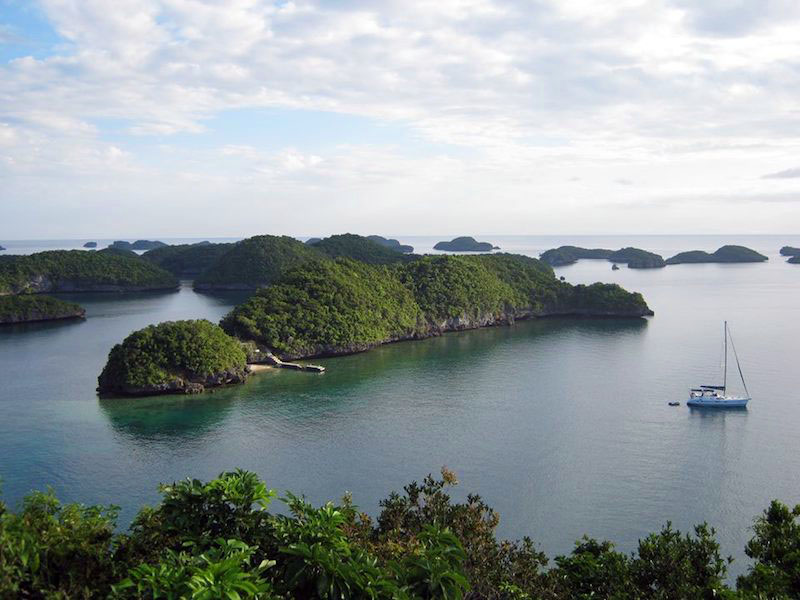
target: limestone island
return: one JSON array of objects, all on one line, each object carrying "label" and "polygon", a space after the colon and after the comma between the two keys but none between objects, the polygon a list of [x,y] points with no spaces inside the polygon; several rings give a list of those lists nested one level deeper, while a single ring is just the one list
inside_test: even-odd
[{"label": "limestone island", "polygon": [[69,319],[79,319],[85,317],[85,310],[80,305],[47,296],[37,295],[13,295],[0,296],[0,324],[10,324]]},{"label": "limestone island", "polygon": [[120,240],[114,242],[108,247],[127,250],[149,250],[166,246],[168,245],[163,242],[159,241],[141,240],[137,240],[133,243],[125,241],[118,241]]},{"label": "limestone island", "polygon": [[83,244],[84,249],[85,248],[97,248],[98,245],[96,241],[90,241]]},{"label": "limestone island", "polygon": [[537,259],[511,254],[466,256],[427,256],[389,266],[373,265],[345,258],[308,263],[291,271],[268,287],[260,289],[247,301],[233,309],[220,323],[228,334],[245,341],[252,341],[261,349],[286,360],[357,353],[385,343],[431,337],[446,332],[512,323],[517,320],[558,315],[623,317],[641,317],[653,314],[640,294],[628,292],[615,284],[572,285],[558,280],[549,266]]},{"label": "limestone island", "polygon": [[800,255],[795,255],[788,259],[790,260],[786,261],[791,264],[800,264]]},{"label": "limestone island", "polygon": [[168,271],[177,277],[192,279],[196,278],[205,272],[233,247],[233,243],[211,243],[206,241],[193,244],[161,246],[148,251],[141,255],[141,258]]},{"label": "limestone island", "polygon": [[465,236],[457,237],[450,241],[441,241],[434,245],[434,249],[442,251],[457,252],[490,252],[495,249],[500,248],[488,242],[478,242],[473,237]]},{"label": "limestone island", "polygon": [[780,249],[780,254],[783,256],[795,257],[800,256],[800,248],[793,247],[789,246],[785,246]]},{"label": "limestone island", "polygon": [[379,243],[367,237],[349,233],[329,236],[311,246],[329,258],[350,258],[370,264],[391,264],[413,260],[415,256],[404,253],[400,248],[399,242],[396,247]]},{"label": "limestone island", "polygon": [[637,248],[628,247],[617,250],[601,249],[589,249],[568,245],[548,250],[540,255],[540,259],[551,266],[564,266],[573,264],[582,259],[601,259],[616,263],[623,263],[632,269],[659,268],[664,267],[666,263],[660,255]]},{"label": "limestone island", "polygon": [[763,262],[769,258],[753,250],[743,246],[733,245],[726,245],[711,253],[699,250],[683,252],[670,258],[665,262],[669,265],[695,263],[740,263]]},{"label": "limestone island", "polygon": [[401,244],[397,239],[389,239],[376,235],[370,235],[366,238],[385,247],[404,253],[413,253],[414,250],[413,246]]},{"label": "limestone island", "polygon": [[99,376],[97,391],[102,395],[138,396],[183,393],[199,393],[208,388],[245,382],[248,374],[247,355],[241,343],[224,333],[220,327],[205,320],[188,320],[152,325],[132,333],[110,351],[107,363]]},{"label": "limestone island", "polygon": [[103,251],[89,252],[78,250],[58,250],[25,255],[13,255],[0,257],[0,295],[57,292],[121,292],[171,290],[177,289],[179,282],[172,274],[135,256],[125,256]]}]

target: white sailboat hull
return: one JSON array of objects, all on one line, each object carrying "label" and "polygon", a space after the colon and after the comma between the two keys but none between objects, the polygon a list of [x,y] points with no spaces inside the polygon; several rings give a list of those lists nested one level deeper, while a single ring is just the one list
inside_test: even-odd
[{"label": "white sailboat hull", "polygon": [[750,398],[746,397],[714,396],[708,396],[704,395],[700,396],[690,395],[686,406],[695,407],[737,408],[746,407]]}]

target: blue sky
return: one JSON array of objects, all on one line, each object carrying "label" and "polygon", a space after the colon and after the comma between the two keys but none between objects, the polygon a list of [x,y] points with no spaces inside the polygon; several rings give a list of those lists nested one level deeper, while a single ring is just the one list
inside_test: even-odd
[{"label": "blue sky", "polygon": [[717,233],[787,233],[800,227],[800,114],[796,110],[800,73],[800,4],[792,0],[620,0],[611,4],[577,0],[464,0],[371,2],[148,0],[0,0],[0,239],[49,237],[214,236],[278,233],[316,235],[345,231],[400,234]]}]

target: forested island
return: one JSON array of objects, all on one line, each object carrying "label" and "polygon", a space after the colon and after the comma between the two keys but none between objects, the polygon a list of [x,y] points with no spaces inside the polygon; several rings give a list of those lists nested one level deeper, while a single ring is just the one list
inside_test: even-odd
[{"label": "forested island", "polygon": [[490,252],[494,249],[500,249],[489,242],[478,242],[475,238],[468,236],[455,237],[450,241],[440,241],[434,245],[434,249],[442,251],[457,252]]},{"label": "forested island", "polygon": [[786,261],[791,264],[800,264],[800,255],[795,255],[788,259],[790,260]]},{"label": "forested island", "polygon": [[97,248],[98,244],[94,241],[89,241],[85,243],[84,242],[83,247],[88,249]]},{"label": "forested island", "polygon": [[195,278],[200,276],[233,247],[233,243],[211,243],[206,241],[194,244],[172,245],[155,248],[142,254],[142,258],[168,271],[178,278]]},{"label": "forested island", "polygon": [[589,249],[573,246],[562,246],[558,248],[548,250],[540,255],[540,259],[552,266],[564,266],[572,264],[581,259],[604,259],[616,263],[623,263],[634,269],[655,268],[662,268],[666,263],[660,255],[637,248],[628,247],[617,250],[601,249]]},{"label": "forested island", "polygon": [[44,321],[83,318],[86,312],[80,305],[43,295],[6,295],[0,297],[0,324],[9,324]]},{"label": "forested island", "polygon": [[118,241],[114,241],[109,247],[126,250],[149,250],[162,247],[167,246],[164,242],[147,240],[137,240],[133,243],[125,241]]},{"label": "forested island", "polygon": [[396,239],[389,239],[376,235],[368,235],[367,239],[394,250],[404,253],[413,253],[415,249],[411,246],[402,244]]},{"label": "forested island", "polygon": [[670,265],[692,263],[738,263],[759,262],[768,261],[767,257],[747,247],[736,245],[726,245],[711,253],[699,250],[683,252],[672,257],[667,260],[666,264]]},{"label": "forested island", "polygon": [[375,520],[360,510],[348,493],[338,502],[315,507],[302,497],[286,492],[283,510],[272,512],[269,507],[278,494],[254,473],[240,470],[223,473],[210,482],[188,479],[159,486],[161,499],[155,506],[142,508],[126,533],[117,531],[118,507],[60,504],[53,491],[31,493],[15,513],[0,501],[0,598],[114,598],[118,600],[150,598],[244,599],[441,600],[579,600],[599,599],[620,600],[787,600],[800,597],[800,510],[775,501],[750,524],[753,534],[744,551],[753,562],[732,588],[726,582],[730,558],[724,558],[713,528],[701,523],[685,534],[669,524],[639,540],[635,552],[621,553],[612,543],[583,536],[569,553],[549,559],[528,536],[516,541],[497,539],[495,532],[501,517],[480,496],[470,493],[462,503],[452,499],[450,488],[458,483],[455,474],[443,467],[440,477],[427,476],[421,483],[413,482],[379,502],[380,511]]},{"label": "forested island", "polygon": [[800,256],[800,248],[793,247],[789,246],[785,246],[780,249],[780,254],[784,256]]},{"label": "forested island", "polygon": [[415,257],[406,254],[401,250],[400,245],[382,244],[372,239],[354,234],[347,233],[328,237],[310,245],[329,258],[350,258],[370,264],[391,264],[411,260]]},{"label": "forested island", "polygon": [[127,256],[105,251],[89,252],[78,250],[58,250],[25,255],[0,256],[0,295],[8,294],[58,292],[110,292],[172,290],[177,288],[178,281],[172,274],[135,256]]}]

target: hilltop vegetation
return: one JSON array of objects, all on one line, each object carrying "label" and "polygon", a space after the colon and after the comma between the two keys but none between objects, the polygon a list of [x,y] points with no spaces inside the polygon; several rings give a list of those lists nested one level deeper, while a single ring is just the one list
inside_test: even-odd
[{"label": "hilltop vegetation", "polygon": [[344,234],[331,236],[310,245],[328,257],[333,258],[351,258],[369,264],[379,265],[384,264],[392,264],[410,259],[398,249],[394,249],[362,236],[348,233]]},{"label": "hilltop vegetation", "polygon": [[163,393],[189,393],[200,392],[206,387],[243,382],[247,375],[246,354],[240,343],[227,335],[217,326],[205,320],[191,320],[162,323],[150,326],[132,333],[120,344],[115,345],[110,352],[107,363],[98,380],[98,391],[105,394],[144,395]]},{"label": "hilltop vegetation", "polygon": [[9,295],[0,297],[0,324],[31,322],[63,319],[80,318],[85,315],[85,310],[77,304],[42,295]]},{"label": "hilltop vegetation", "polygon": [[214,261],[204,273],[195,279],[195,288],[200,289],[254,289],[271,284],[289,270],[309,262],[316,262],[326,259],[324,255],[312,247],[288,236],[261,235],[249,238],[236,243]]},{"label": "hilltop vegetation", "polygon": [[318,508],[287,492],[283,515],[268,510],[276,493],[253,473],[239,470],[222,474],[210,482],[188,479],[159,487],[161,501],[153,507],[142,508],[126,533],[116,533],[117,508],[60,503],[52,492],[30,494],[16,513],[0,502],[0,598],[114,598],[118,600],[152,598],[240,599],[377,600],[568,600],[597,598],[615,600],[788,599],[799,597],[800,506],[791,509],[775,500],[753,523],[753,536],[744,551],[754,562],[746,574],[738,578],[736,591],[725,584],[729,559],[723,558],[713,529],[702,523],[685,535],[667,523],[659,532],[640,539],[635,553],[618,552],[611,542],[582,537],[569,555],[556,556],[551,566],[529,537],[518,541],[497,540],[495,532],[500,516],[477,495],[469,494],[465,502],[452,501],[448,488],[458,483],[454,474],[443,468],[441,478],[426,477],[421,484],[414,482],[380,502],[380,512],[375,520],[361,512],[346,495],[338,505],[330,502]]},{"label": "hilltop vegetation", "polygon": [[188,278],[194,278],[201,275],[234,246],[230,243],[215,244],[207,242],[201,242],[196,244],[174,245],[159,247],[143,253],[142,258],[168,271],[177,277]]},{"label": "hilltop vegetation", "polygon": [[680,253],[668,259],[666,263],[670,265],[689,263],[728,263],[759,262],[768,261],[767,257],[751,249],[742,246],[732,245],[727,245],[720,248],[713,253],[708,253],[704,251],[689,251]]},{"label": "hilltop vegetation", "polygon": [[572,246],[562,246],[558,248],[548,250],[540,255],[540,259],[552,266],[563,266],[572,264],[581,259],[605,259],[617,263],[626,263],[629,268],[662,268],[666,263],[660,255],[640,249],[631,247],[622,248],[616,251],[605,249],[588,249]]},{"label": "hilltop vegetation", "polygon": [[434,249],[442,251],[457,252],[490,252],[497,247],[487,242],[479,242],[472,237],[468,236],[455,237],[450,241],[440,241],[434,245]]},{"label": "hilltop vegetation", "polygon": [[18,255],[0,257],[0,294],[55,292],[166,290],[177,288],[178,283],[173,275],[136,257],[123,256],[110,252],[73,251],[47,251],[26,256]]},{"label": "hilltop vegetation", "polygon": [[436,335],[442,332],[512,322],[516,319],[553,314],[587,314],[633,316],[652,314],[640,294],[632,294],[614,285],[574,286],[557,280],[550,267],[535,259],[516,255],[500,254],[468,256],[426,256],[410,262],[389,266],[373,266],[346,259],[302,266],[289,272],[275,284],[259,291],[223,319],[222,327],[229,333],[245,340],[251,340],[287,358],[353,353],[390,341]]}]

